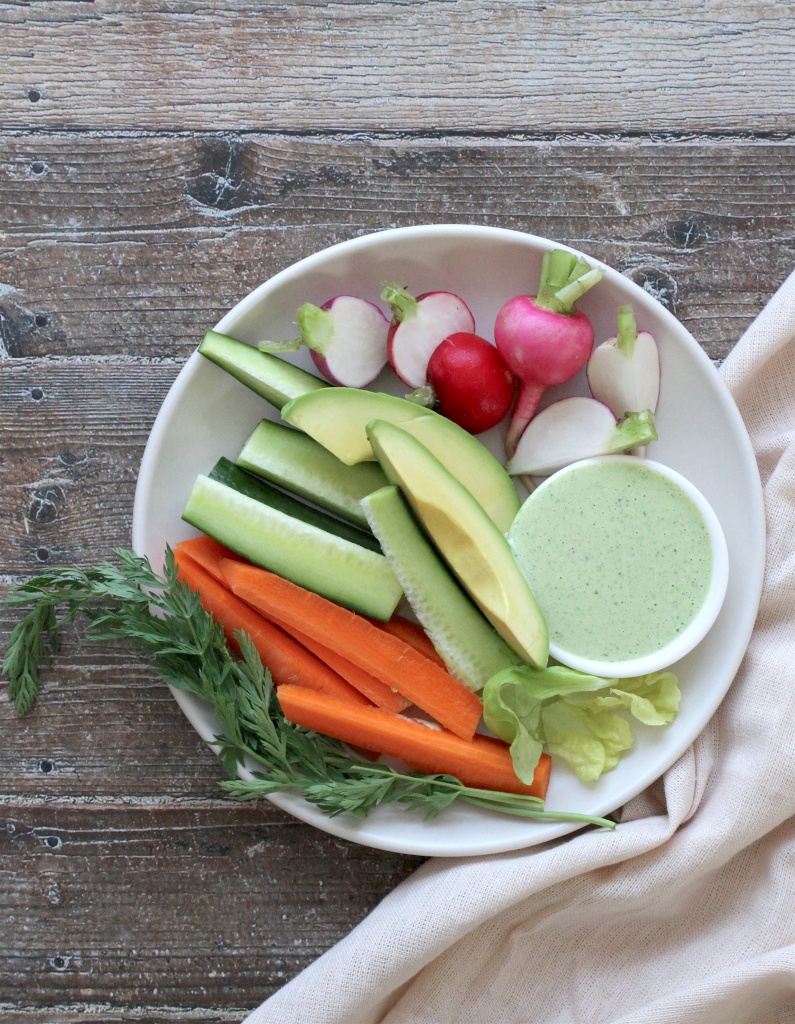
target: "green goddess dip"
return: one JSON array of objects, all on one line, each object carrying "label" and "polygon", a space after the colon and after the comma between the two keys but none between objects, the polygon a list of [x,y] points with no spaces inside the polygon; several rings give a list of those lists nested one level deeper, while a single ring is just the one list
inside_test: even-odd
[{"label": "green goddess dip", "polygon": [[582,463],[551,478],[525,501],[507,536],[517,562],[547,619],[551,642],[564,652],[594,661],[624,662],[653,653],[668,645],[693,620],[705,600],[712,576],[712,543],[704,518],[694,502],[675,482],[646,466],[640,459],[608,459]]}]

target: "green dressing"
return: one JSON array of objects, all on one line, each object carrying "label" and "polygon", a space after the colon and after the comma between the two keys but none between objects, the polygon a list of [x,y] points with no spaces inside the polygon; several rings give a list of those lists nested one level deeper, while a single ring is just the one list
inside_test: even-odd
[{"label": "green dressing", "polygon": [[712,544],[704,518],[692,499],[674,482],[638,461],[608,460],[583,464],[555,478],[528,497],[507,536],[518,564],[548,622],[551,643],[569,654],[597,661],[627,661],[656,652],[674,640],[688,626],[703,605],[712,577]]}]

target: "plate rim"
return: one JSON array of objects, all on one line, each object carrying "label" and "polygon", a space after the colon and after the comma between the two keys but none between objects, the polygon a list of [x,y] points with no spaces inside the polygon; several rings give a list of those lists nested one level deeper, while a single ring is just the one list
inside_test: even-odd
[{"label": "plate rim", "polygon": [[[764,582],[766,539],[763,491],[752,443],[736,403],[710,359],[687,328],[657,299],[611,266],[578,249],[541,236],[511,228],[453,223],[433,225],[413,225],[368,232],[334,243],[287,266],[249,292],[221,318],[213,329],[226,334],[264,297],[291,278],[303,274],[337,254],[365,250],[389,237],[426,238],[433,234],[441,239],[481,235],[496,240],[515,240],[533,250],[565,249],[604,269],[605,277],[632,295],[640,306],[651,306],[695,358],[715,373],[715,396],[725,417],[732,421],[740,442],[738,451],[757,484],[749,500],[755,527],[748,532],[756,540],[755,579],[744,578],[746,591],[752,591],[753,601],[744,604],[745,628],[734,632],[741,642],[726,669],[728,680],[705,713],[695,716],[696,732],[692,730],[668,751],[661,770],[658,763],[618,804],[612,796],[590,810],[599,817],[613,812],[665,774],[697,738],[720,707],[740,667],[752,635]],[[371,830],[372,818],[353,819],[345,814],[331,819],[299,796],[290,793],[269,795],[267,799],[294,817],[329,834],[376,849],[416,856],[472,857],[521,850],[576,833],[587,827],[579,822],[527,822],[527,836],[498,842],[478,838],[464,846],[428,840],[391,839]],[[206,360],[195,349],[188,357],[173,382],[152,424],[140,465],[133,506],[132,549],[141,554],[145,548],[143,522],[155,482],[155,470],[163,439],[162,435],[176,405]],[[213,734],[203,725],[199,699],[169,686],[179,706],[198,735],[213,749]],[[240,777],[252,777],[241,765]],[[533,830],[544,834],[533,837]]]}]

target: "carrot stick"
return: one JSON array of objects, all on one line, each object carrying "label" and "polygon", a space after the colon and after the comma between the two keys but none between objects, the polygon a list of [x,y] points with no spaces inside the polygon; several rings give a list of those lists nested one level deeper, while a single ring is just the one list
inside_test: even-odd
[{"label": "carrot stick", "polygon": [[180,542],[174,547],[175,556],[183,552],[219,582],[227,585],[221,568],[222,559],[230,559],[240,561],[247,561],[206,534]]},{"label": "carrot stick", "polygon": [[249,635],[263,662],[268,667],[275,686],[293,684],[331,695],[339,700],[362,705],[370,705],[370,701],[323,662],[277,626],[259,615],[184,553],[184,549],[180,547],[174,550],[179,578],[198,594],[202,605],[222,627],[229,645],[240,650],[233,631],[242,630]]},{"label": "carrot stick", "polygon": [[[316,641],[305,633],[272,616],[268,616],[269,620],[287,633],[375,704],[396,713],[405,710],[411,702],[378,679],[354,665],[349,660]],[[177,554],[185,553],[226,587],[226,582],[221,567],[222,560],[228,558],[239,562],[244,560],[209,536],[202,536],[181,542],[174,549]]]},{"label": "carrot stick", "polygon": [[396,690],[448,729],[465,739],[471,739],[482,714],[482,706],[478,697],[457,680],[404,642],[372,625],[367,619],[266,570],[225,559],[221,567],[231,589],[239,597],[263,613],[304,632]]},{"label": "carrot stick", "polygon": [[445,670],[447,670],[446,664],[436,650],[423,628],[416,623],[399,615],[393,615],[387,622],[367,618],[375,626],[397,637],[417,650]]},{"label": "carrot stick", "polygon": [[479,735],[467,740],[444,730],[433,729],[414,720],[372,706],[360,707],[294,686],[286,686],[278,689],[277,696],[284,715],[291,722],[350,744],[361,745],[399,759],[413,768],[431,774],[450,774],[468,786],[545,798],[549,780],[550,757],[542,753],[531,787],[522,783],[514,772],[508,745],[495,738]]},{"label": "carrot stick", "polygon": [[335,651],[316,641],[308,634],[274,618],[272,621],[324,662],[339,675],[363,694],[374,704],[394,713],[401,713],[412,703],[379,679],[360,668]]}]

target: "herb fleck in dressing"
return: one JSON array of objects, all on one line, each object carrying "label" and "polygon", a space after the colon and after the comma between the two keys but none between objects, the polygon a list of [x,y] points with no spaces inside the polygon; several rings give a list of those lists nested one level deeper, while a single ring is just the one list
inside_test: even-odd
[{"label": "herb fleck in dressing", "polygon": [[514,555],[546,618],[552,643],[570,654],[599,661],[624,661],[648,655],[669,644],[693,620],[705,600],[712,576],[712,546],[706,523],[693,501],[672,481],[638,462],[608,461],[580,465],[533,493],[521,509],[507,537]]}]

